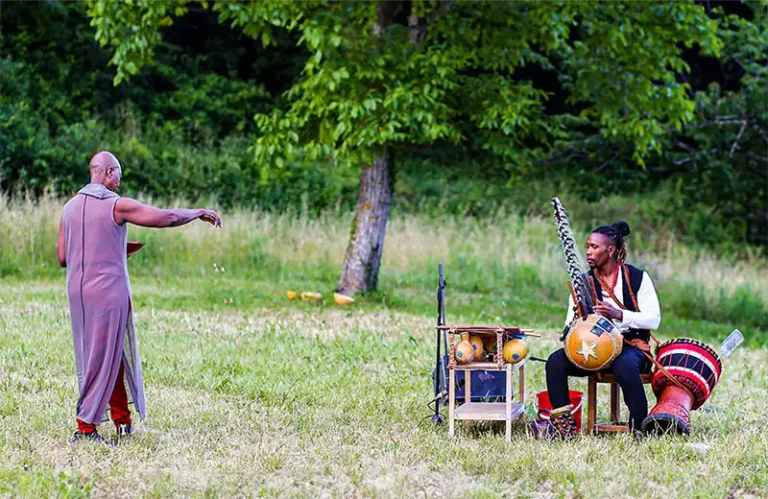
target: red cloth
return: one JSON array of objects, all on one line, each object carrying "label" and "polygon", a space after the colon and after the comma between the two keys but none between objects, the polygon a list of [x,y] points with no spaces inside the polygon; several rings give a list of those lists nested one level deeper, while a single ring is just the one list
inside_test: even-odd
[{"label": "red cloth", "polygon": [[[124,364],[121,362],[117,378],[114,389],[109,401],[109,405],[113,422],[117,426],[123,424],[131,425],[130,411],[128,407],[128,402],[127,393],[125,388],[124,375]],[[87,423],[77,418],[78,427],[78,431],[82,433],[89,434],[96,431],[97,425]]]},{"label": "red cloth", "polygon": [[96,429],[96,425],[92,424],[86,423],[79,419],[77,419],[77,431],[84,434],[88,434],[92,433],[97,430]]},{"label": "red cloth", "polygon": [[131,419],[124,379],[124,364],[121,362],[116,383],[112,394],[109,401],[109,405],[112,419],[115,425],[127,424],[131,425]]}]

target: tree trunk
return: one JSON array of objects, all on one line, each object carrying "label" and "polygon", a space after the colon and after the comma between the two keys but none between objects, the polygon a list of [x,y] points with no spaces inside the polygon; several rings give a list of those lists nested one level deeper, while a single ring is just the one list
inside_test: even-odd
[{"label": "tree trunk", "polygon": [[361,169],[358,199],[353,230],[343,265],[341,276],[336,292],[350,297],[359,292],[371,291],[376,289],[380,264],[392,198],[391,172],[387,154],[383,153],[375,157],[372,165],[364,165]]},{"label": "tree trunk", "polygon": [[[374,291],[377,287],[378,275],[392,196],[392,183],[390,163],[386,151],[375,157],[372,165],[364,165],[361,172],[357,207],[353,230],[342,268],[341,278],[335,292],[351,297],[358,292]],[[376,10],[376,18],[371,34],[376,37],[381,37],[403,11],[404,5],[403,1],[379,0]],[[415,15],[409,16],[408,21],[410,42],[421,43],[426,36],[428,25],[449,10],[452,2],[448,0],[443,0],[439,8],[423,19]]]}]

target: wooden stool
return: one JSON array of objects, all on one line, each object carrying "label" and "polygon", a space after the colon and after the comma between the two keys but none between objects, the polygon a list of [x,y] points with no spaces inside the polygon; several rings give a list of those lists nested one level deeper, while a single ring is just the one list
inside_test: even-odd
[{"label": "wooden stool", "polygon": [[[589,435],[596,435],[600,432],[624,432],[629,431],[629,426],[620,424],[621,401],[620,398],[620,387],[613,374],[603,373],[602,378],[598,380],[596,375],[589,376],[588,381],[587,406],[587,430]],[[610,422],[605,424],[597,424],[596,419],[597,395],[597,383],[605,383],[610,384]],[[641,375],[642,384],[647,384],[651,383],[651,373]]]}]

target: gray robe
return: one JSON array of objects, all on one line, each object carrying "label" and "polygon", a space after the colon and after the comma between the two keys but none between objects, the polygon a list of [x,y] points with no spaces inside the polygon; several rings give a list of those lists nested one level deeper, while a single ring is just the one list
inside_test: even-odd
[{"label": "gray robe", "polygon": [[127,392],[142,420],[146,417],[142,375],[133,318],[131,290],[127,266],[127,226],[115,224],[113,213],[118,195],[99,184],[89,184],[65,205],[61,219],[65,236],[67,273],[67,292],[71,318],[79,391],[79,397],[76,408],[76,417],[86,423],[97,424],[107,419],[106,409],[116,383],[121,360],[124,364]]}]

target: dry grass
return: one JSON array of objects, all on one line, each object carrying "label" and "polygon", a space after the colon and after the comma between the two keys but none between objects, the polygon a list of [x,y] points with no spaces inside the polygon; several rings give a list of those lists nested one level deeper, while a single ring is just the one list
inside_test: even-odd
[{"label": "dry grass", "polygon": [[[148,242],[149,251],[138,253],[134,272],[198,275],[210,271],[213,262],[240,274],[275,272],[294,274],[314,269],[336,273],[345,252],[352,214],[328,213],[317,218],[296,214],[273,214],[245,211],[224,214],[224,231],[214,231],[206,224],[198,223],[165,232],[131,227],[131,238]],[[400,217],[390,220],[382,264],[386,274],[399,277],[429,274],[431,283],[436,262],[441,261],[451,268],[471,268],[481,278],[501,279],[510,275],[512,269],[522,266],[536,266],[541,278],[562,287],[563,273],[562,255],[552,221],[547,217],[520,217],[507,215],[486,219],[450,218],[435,220],[419,216]],[[711,293],[732,292],[741,286],[747,286],[756,295],[768,303],[768,264],[758,257],[726,262],[714,254],[690,249],[678,243],[667,233],[644,239],[641,233],[631,242],[630,260],[645,266],[658,282],[690,283]],[[55,241],[62,201],[49,197],[34,203],[28,200],[11,202],[0,194],[0,254],[5,260],[6,272],[13,270],[22,275],[32,275],[43,270],[55,270]],[[587,239],[584,232],[578,238]]]},{"label": "dry grass", "polygon": [[[516,426],[513,444],[505,444],[502,429],[486,424],[459,426],[458,439],[449,440],[445,428],[434,429],[426,420],[430,386],[432,317],[377,309],[303,309],[289,301],[272,308],[201,310],[187,290],[140,278],[134,280],[135,295],[181,296],[187,305],[137,307],[138,323],[150,414],[131,442],[111,450],[90,444],[66,445],[72,427],[76,385],[66,302],[61,282],[0,283],[0,414],[3,430],[0,436],[0,495],[18,497],[447,497],[483,498],[502,497],[765,497],[768,490],[768,427],[763,416],[768,410],[768,349],[740,350],[725,364],[723,376],[705,410],[693,413],[693,434],[688,438],[655,438],[636,442],[626,435],[550,443],[529,439],[523,426]],[[543,357],[557,347],[555,330],[544,328],[544,339],[529,341],[532,354]],[[530,364],[528,403],[545,386],[541,364]],[[605,417],[607,402],[599,407]],[[584,390],[583,381],[572,385]]]},{"label": "dry grass", "polygon": [[[501,215],[486,219],[432,219],[422,216],[394,217],[388,227],[379,286],[384,299],[399,301],[402,311],[427,310],[425,296],[433,296],[438,261],[444,263],[454,305],[476,309],[482,316],[495,307],[521,321],[526,313],[532,320],[552,322],[554,310],[559,314],[566,294],[563,260],[552,221],[547,217],[524,217]],[[337,282],[351,224],[350,214],[327,213],[316,218],[297,214],[271,214],[239,210],[224,214],[224,231],[199,222],[174,230],[158,230],[130,227],[129,238],[146,242],[146,248],[131,258],[131,275],[167,279],[219,279],[206,284],[202,291],[222,299],[238,298],[252,305],[245,289],[227,286],[226,282],[271,281],[270,293],[281,294],[287,289],[319,291],[329,297]],[[764,331],[768,330],[768,264],[757,256],[729,262],[714,254],[686,248],[664,234],[646,236],[640,230],[631,237],[630,261],[648,271],[661,295],[664,325],[685,331],[688,327],[675,320],[703,320],[729,328],[738,327],[757,343],[768,343]],[[25,279],[63,275],[55,259],[55,242],[61,201],[45,197],[37,203],[0,199],[0,209],[6,214],[0,218],[0,276]],[[273,303],[262,301],[257,305],[271,307]],[[215,273],[214,266],[227,271]],[[201,290],[186,288],[190,294]]]}]

